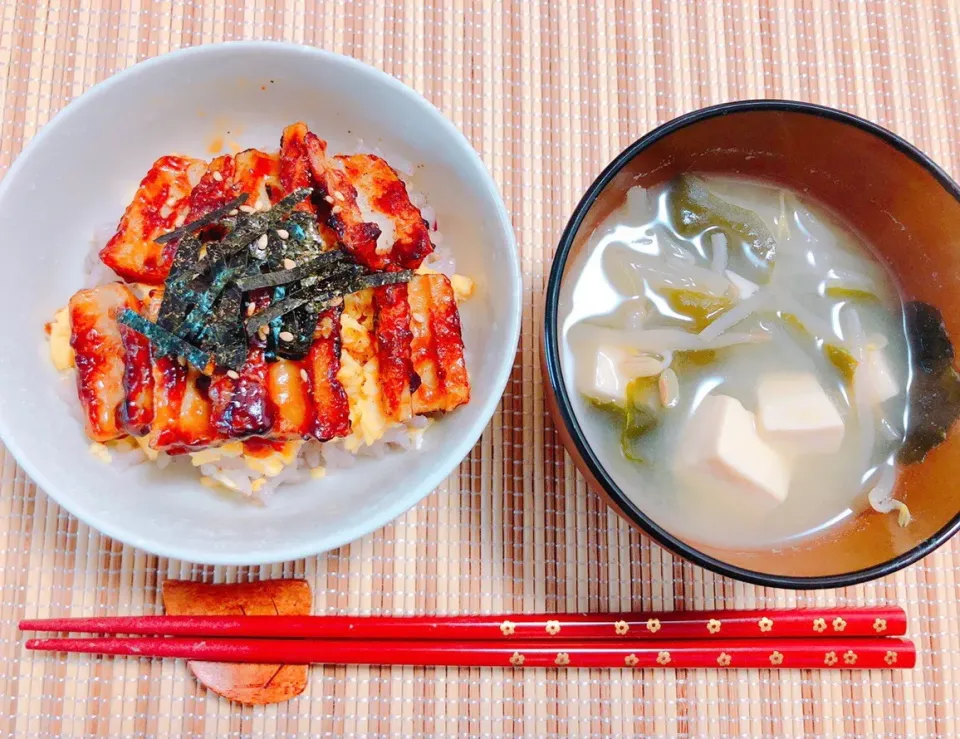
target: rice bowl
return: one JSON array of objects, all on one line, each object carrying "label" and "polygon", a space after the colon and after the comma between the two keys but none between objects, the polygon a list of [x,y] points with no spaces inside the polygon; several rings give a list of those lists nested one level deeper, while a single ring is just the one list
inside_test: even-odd
[{"label": "rice bowl", "polygon": [[[12,238],[25,238],[23,217],[42,208],[34,183],[46,182],[43,201],[48,236],[29,254],[13,254],[2,296],[27,319],[0,343],[0,373],[6,390],[0,424],[4,440],[30,475],[72,512],[109,535],[158,554],[205,563],[248,564],[287,560],[336,547],[382,525],[404,511],[439,484],[472,446],[496,406],[511,368],[519,330],[519,271],[509,219],[487,173],[461,136],[428,104],[399,83],[359,63],[333,54],[281,44],[240,43],[186,50],[140,64],[81,98],[44,130],[14,165],[0,190],[0,221]],[[245,124],[239,145],[255,146],[271,139],[285,123],[302,117],[330,134],[332,148],[355,151],[360,140],[416,165],[417,186],[426,193],[444,231],[434,266],[447,271],[454,255],[458,271],[476,280],[476,292],[462,310],[464,344],[469,347],[475,401],[444,420],[444,434],[424,433],[419,455],[377,454],[412,441],[392,432],[386,440],[355,455],[336,444],[322,451],[307,443],[295,464],[274,477],[309,478],[308,468],[337,468],[336,485],[327,477],[288,485],[263,508],[198,489],[196,468],[183,461],[158,471],[156,465],[132,464],[139,456],[111,450],[111,465],[92,457],[87,444],[62,425],[64,399],[49,391],[57,386],[46,345],[25,354],[22,350],[82,281],[90,236],[104,223],[114,223],[136,180],[159,151],[205,152],[212,132],[210,106]],[[245,487],[234,458],[201,462],[198,471],[240,475],[237,487]],[[385,130],[377,113],[388,102],[407,123]],[[185,113],[173,119],[164,115],[163,95],[176,95]],[[73,131],[95,131],[83,147],[73,146]],[[121,124],[114,115],[122,108],[133,116]],[[132,126],[141,133],[137,138],[120,134]],[[110,149],[113,154],[107,163],[98,153]]]}]

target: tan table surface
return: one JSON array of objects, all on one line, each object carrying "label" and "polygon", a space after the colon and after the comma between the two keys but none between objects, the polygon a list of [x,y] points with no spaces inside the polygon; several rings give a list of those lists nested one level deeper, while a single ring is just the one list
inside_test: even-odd
[{"label": "tan table surface", "polygon": [[[6,1],[0,8],[0,170],[5,171],[22,147],[64,104],[111,74],[147,57],[185,46],[232,39],[285,39],[352,55],[397,76],[429,98],[464,131],[493,173],[512,213],[520,244],[525,288],[522,344],[503,403],[481,441],[454,476],[416,508],[376,534],[324,556],[265,568],[197,567],[148,555],[100,536],[53,504],[4,451],[0,466],[0,735],[23,737],[503,736],[957,736],[960,692],[959,545],[956,541],[895,577],[849,590],[801,595],[737,584],[679,561],[623,524],[583,484],[561,450],[543,407],[536,317],[554,246],[567,217],[587,184],[621,148],[662,121],[704,105],[737,98],[782,97],[815,101],[855,112],[903,134],[955,175],[960,164],[960,7],[944,2],[777,0],[759,3],[502,0],[323,2],[293,0],[190,3],[149,0]],[[306,577],[315,587],[315,613],[398,613],[786,606],[805,603],[904,604],[921,653],[913,672],[691,671],[315,668],[307,693],[289,703],[265,708],[238,708],[197,687],[181,663],[24,656],[15,621],[24,615],[141,613],[159,609],[158,583],[167,576],[229,581],[282,576]]]}]

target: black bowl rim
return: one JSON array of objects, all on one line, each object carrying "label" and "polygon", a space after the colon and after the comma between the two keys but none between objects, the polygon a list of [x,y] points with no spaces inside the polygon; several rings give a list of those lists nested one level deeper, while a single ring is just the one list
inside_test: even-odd
[{"label": "black bowl rim", "polygon": [[817,116],[854,126],[875,136],[927,169],[946,191],[960,202],[960,188],[945,171],[920,150],[894,133],[876,124],[852,114],[824,106],[792,100],[758,99],[724,103],[689,112],[661,125],[640,138],[620,153],[592,183],[576,207],[560,239],[547,284],[544,315],[545,362],[549,382],[555,395],[560,414],[577,450],[591,472],[620,510],[647,534],[671,552],[713,572],[755,585],[794,589],[836,588],[854,585],[889,575],[914,563],[940,547],[960,529],[960,510],[949,522],[927,539],[901,555],[880,564],[847,573],[827,576],[786,576],[763,573],[729,564],[700,552],[660,527],[626,496],[604,469],[588,444],[573,412],[562,378],[556,321],[562,274],[575,237],[589,209],[610,182],[639,152],[680,129],[717,116],[760,111],[785,112]]}]

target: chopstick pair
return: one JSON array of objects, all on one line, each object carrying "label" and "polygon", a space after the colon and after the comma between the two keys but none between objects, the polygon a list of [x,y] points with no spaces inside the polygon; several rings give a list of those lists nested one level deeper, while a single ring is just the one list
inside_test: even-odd
[{"label": "chopstick pair", "polygon": [[273,616],[163,616],[24,620],[19,627],[24,630],[143,635],[134,638],[114,637],[28,639],[26,647],[34,650],[192,659],[226,662],[360,664],[449,666],[739,668],[909,668],[915,665],[915,650],[911,642],[897,637],[906,633],[906,616],[902,609],[886,607],[694,612],[422,617]]}]

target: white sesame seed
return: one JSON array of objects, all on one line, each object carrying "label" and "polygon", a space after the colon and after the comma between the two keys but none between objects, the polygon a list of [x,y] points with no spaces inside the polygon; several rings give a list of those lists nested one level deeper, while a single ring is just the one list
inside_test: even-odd
[{"label": "white sesame seed", "polygon": [[212,176],[215,181],[220,182],[224,179],[223,178],[222,174],[218,171],[214,171]]},{"label": "white sesame seed", "polygon": [[261,339],[265,339],[267,337],[268,333],[268,327],[266,326],[261,326],[258,330],[258,334]]},{"label": "white sesame seed", "polygon": [[229,211],[228,215],[232,216],[236,216],[239,212],[238,209],[234,208]]},{"label": "white sesame seed", "polygon": [[278,338],[282,341],[287,342],[291,342],[295,339],[292,333],[287,331],[283,331],[278,334]]},{"label": "white sesame seed", "polygon": [[238,380],[240,377],[239,373],[231,369],[226,372],[226,375],[230,378],[236,380]]},{"label": "white sesame seed", "polygon": [[342,210],[341,206],[337,205],[331,209],[331,213],[333,214],[337,214],[341,212]]},{"label": "white sesame seed", "polygon": [[263,250],[267,247],[269,240],[267,234],[263,234],[258,238],[257,245],[258,249]]},{"label": "white sesame seed", "polygon": [[335,202],[333,197],[329,195],[328,195],[324,197],[324,200],[328,203],[332,205]]},{"label": "white sesame seed", "polygon": [[300,371],[300,375],[303,381],[305,381],[305,382],[309,380],[309,376],[306,369],[301,368]]},{"label": "white sesame seed", "polygon": [[276,232],[279,238],[286,241],[289,237],[289,232],[284,229],[277,229]]},{"label": "white sesame seed", "polygon": [[251,302],[247,304],[246,312],[247,316],[251,316],[255,313],[256,309],[255,303]]},{"label": "white sesame seed", "polygon": [[265,211],[269,209],[269,204],[261,201],[262,202],[258,202],[256,208],[260,211]]},{"label": "white sesame seed", "polygon": [[333,194],[336,199],[340,201],[344,201],[345,199],[344,195],[339,191],[334,191]]},{"label": "white sesame seed", "polygon": [[165,203],[168,207],[171,207],[176,204],[177,200],[174,196],[169,196],[171,197],[168,197]]},{"label": "white sesame seed", "polygon": [[292,269],[296,267],[296,262],[289,258],[284,258],[283,265],[285,269]]},{"label": "white sesame seed", "polygon": [[256,209],[251,206],[247,205],[240,205],[239,210],[245,213],[254,213]]}]

